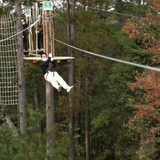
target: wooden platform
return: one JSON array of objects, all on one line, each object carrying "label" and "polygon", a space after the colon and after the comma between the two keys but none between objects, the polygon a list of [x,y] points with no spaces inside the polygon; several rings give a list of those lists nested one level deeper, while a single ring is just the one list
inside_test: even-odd
[{"label": "wooden platform", "polygon": [[[60,57],[56,56],[52,58],[54,59],[52,60],[56,61],[57,65],[60,66],[67,66],[71,64],[71,60],[74,60],[76,58],[74,57]],[[34,57],[28,56],[30,57],[24,57],[23,59],[27,61],[27,64],[31,67],[39,67],[39,65],[38,61],[42,60],[41,59],[41,57],[40,56]]]}]

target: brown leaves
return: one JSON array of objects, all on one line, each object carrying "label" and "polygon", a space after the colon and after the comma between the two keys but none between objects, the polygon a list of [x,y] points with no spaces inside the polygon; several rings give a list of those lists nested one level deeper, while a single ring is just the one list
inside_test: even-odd
[{"label": "brown leaves", "polygon": [[[146,159],[146,155],[151,149],[149,148],[153,147],[154,149],[154,145],[157,140],[156,135],[157,135],[159,131],[157,130],[159,125],[160,119],[160,73],[158,72],[149,71],[144,73],[140,76],[135,76],[135,78],[136,82],[134,83],[128,84],[133,92],[137,92],[137,89],[142,90],[143,96],[139,97],[133,101],[135,103],[137,99],[137,103],[135,106],[135,116],[129,121],[128,126],[131,127],[135,127],[137,131],[138,130],[140,131],[141,135],[140,147],[138,151],[139,159],[141,159],[145,160]],[[135,19],[131,22],[127,22],[125,26],[123,27],[123,31],[131,38],[135,39],[136,43],[138,39],[138,45],[143,49],[152,53],[153,57],[153,61],[157,61],[158,58],[160,63],[160,37],[158,31],[160,30],[160,26],[158,20],[159,16],[157,16],[158,14],[147,13],[146,18],[140,19]],[[153,3],[153,8],[156,12],[160,12],[160,0],[147,0]],[[129,99],[129,103],[132,104],[133,99]],[[154,151],[149,154],[154,154]]]},{"label": "brown leaves", "polygon": [[147,52],[147,50],[154,54],[155,54],[155,59],[158,56],[160,56],[160,40],[157,36],[156,34],[152,33],[152,32],[148,25],[149,23],[151,24],[155,22],[151,22],[152,20],[153,19],[148,20],[150,19],[140,19],[142,20],[138,20],[138,23],[129,22],[123,27],[123,31],[131,37],[129,38],[139,39],[141,43],[141,45]]},{"label": "brown leaves", "polygon": [[152,3],[153,3],[153,8],[156,12],[160,12],[160,1],[158,0],[147,0]]},{"label": "brown leaves", "polygon": [[[159,18],[158,14],[147,13],[145,18],[137,19],[133,18],[134,21],[128,21],[125,26],[124,26],[122,30],[127,34],[128,34],[130,38],[138,39],[138,42],[140,42],[143,49],[147,50],[145,51],[151,51],[149,52],[153,53],[155,59],[160,56],[160,39],[155,32],[153,28],[155,28],[152,26],[156,26],[157,29],[160,29],[160,27],[158,19]],[[157,13],[160,12],[160,1],[158,0],[152,0],[153,6],[153,8]]]},{"label": "brown leaves", "polygon": [[152,106],[150,106],[146,105],[148,106],[144,105],[138,105],[134,107],[137,109],[136,115],[140,117],[140,118],[144,117],[147,118],[151,118],[149,117],[156,118],[157,119],[156,115],[158,114],[157,110],[155,110],[157,109]]},{"label": "brown leaves", "polygon": [[[135,79],[136,81],[137,82],[128,84],[133,92],[134,92],[138,91],[135,89],[138,88],[143,91],[144,95],[143,96],[139,101],[135,107],[136,111],[135,113],[135,117],[132,120],[132,122],[136,120],[137,117],[142,118],[142,119],[145,118],[149,119],[152,118],[160,122],[160,85],[160,74],[159,72],[151,71],[143,73],[141,76],[135,76]],[[129,103],[130,103],[134,100],[132,100],[130,98]],[[133,123],[132,124],[133,126]]]},{"label": "brown leaves", "polygon": [[122,30],[129,35],[130,35],[130,38],[139,38],[139,31],[137,27],[134,23],[130,22],[128,22],[126,26],[123,26]]}]

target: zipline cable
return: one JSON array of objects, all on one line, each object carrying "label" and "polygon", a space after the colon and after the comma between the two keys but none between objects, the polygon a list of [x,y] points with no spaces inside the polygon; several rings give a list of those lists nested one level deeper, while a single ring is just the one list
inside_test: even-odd
[{"label": "zipline cable", "polygon": [[[148,66],[144,65],[131,62],[118,59],[102,55],[97,54],[89,51],[84,50],[68,44],[59,40],[55,39],[54,40],[69,47],[83,52],[94,56],[106,59],[117,62],[130,65],[146,69],[160,72],[160,69],[158,68]],[[17,33],[16,34],[9,37],[5,39],[1,40],[0,39],[0,43],[9,39],[15,36],[17,36],[17,35],[22,33],[26,30],[33,27],[34,25],[40,21],[40,15],[37,20],[38,21],[36,21],[28,27],[25,29]]]},{"label": "zipline cable", "polygon": [[160,68],[157,68],[153,67],[140,64],[139,64],[132,62],[127,61],[114,58],[102,55],[99,55],[99,54],[84,50],[85,49],[81,49],[66,43],[56,39],[53,39],[57,42],[63,44],[71,48],[75,49],[79,51],[81,51],[90,55],[106,59],[117,62],[125,64],[134,66],[145,69],[156,71],[160,72]]}]

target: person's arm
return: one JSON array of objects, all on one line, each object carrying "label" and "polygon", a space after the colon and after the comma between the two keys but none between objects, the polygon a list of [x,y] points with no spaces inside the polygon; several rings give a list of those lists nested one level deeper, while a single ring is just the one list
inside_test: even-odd
[{"label": "person's arm", "polygon": [[49,53],[49,58],[51,63],[53,64],[53,68],[57,67],[56,66],[56,64],[52,57],[52,53]]},{"label": "person's arm", "polygon": [[53,59],[53,61],[51,61],[53,65],[54,69],[56,67],[56,63]]}]

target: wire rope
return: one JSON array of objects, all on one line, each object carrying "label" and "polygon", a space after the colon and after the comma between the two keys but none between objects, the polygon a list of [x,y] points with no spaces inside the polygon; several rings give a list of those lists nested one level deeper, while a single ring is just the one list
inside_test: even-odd
[{"label": "wire rope", "polygon": [[[102,55],[100,55],[96,53],[84,50],[66,43],[59,40],[55,39],[55,41],[65,45],[69,47],[83,52],[91,55],[94,56],[106,59],[117,62],[130,65],[146,69],[160,72],[160,69],[158,68],[153,67],[140,64],[136,63],[123,60],[110,57]],[[40,19],[40,15],[37,20],[38,21],[36,21],[28,27],[25,29],[21,31],[16,34],[9,37],[0,41],[1,42],[5,41],[19,34],[24,32],[26,30],[33,27]]]},{"label": "wire rope", "polygon": [[125,64],[134,66],[145,69],[156,71],[160,72],[160,68],[157,68],[149,66],[136,63],[123,60],[110,57],[102,55],[100,55],[96,53],[84,50],[85,49],[81,49],[77,47],[71,45],[56,39],[53,39],[57,42],[60,43],[69,47],[75,49],[79,51],[81,51],[90,55],[106,59],[117,62]]}]

